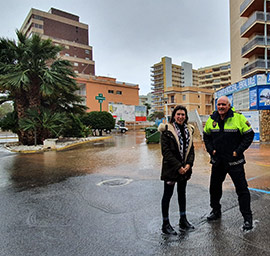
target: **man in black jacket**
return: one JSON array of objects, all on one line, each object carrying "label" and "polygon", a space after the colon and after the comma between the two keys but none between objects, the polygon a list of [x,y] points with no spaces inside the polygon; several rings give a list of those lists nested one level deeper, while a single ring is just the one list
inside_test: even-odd
[{"label": "man in black jacket", "polygon": [[253,228],[252,223],[252,214],[250,206],[250,195],[244,169],[245,159],[243,154],[253,141],[254,133],[250,125],[246,119],[242,114],[236,112],[231,108],[229,100],[226,96],[221,96],[217,102],[217,110],[208,119],[204,128],[204,135],[203,137],[207,152],[210,154],[211,158],[212,169],[210,183],[210,205],[212,210],[208,217],[207,216],[208,221],[216,220],[221,217],[221,207],[220,200],[222,196],[222,185],[228,172],[235,186],[238,197],[239,205],[244,221],[243,230],[249,230]]}]

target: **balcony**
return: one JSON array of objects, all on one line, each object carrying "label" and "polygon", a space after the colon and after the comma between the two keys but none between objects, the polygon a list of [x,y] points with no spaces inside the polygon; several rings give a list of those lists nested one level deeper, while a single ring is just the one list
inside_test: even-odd
[{"label": "balcony", "polygon": [[240,7],[240,16],[243,17],[248,17],[255,11],[263,11],[264,9],[264,0],[244,0]]},{"label": "balcony", "polygon": [[[264,12],[255,11],[250,17],[242,26],[240,29],[240,33],[241,37],[250,37],[253,33],[260,34],[264,34]],[[268,12],[267,14],[267,22],[269,22],[270,20],[270,15]]]},{"label": "balcony", "polygon": [[150,75],[153,77],[159,76],[163,75],[163,72],[154,72]]},{"label": "balcony", "polygon": [[[265,61],[261,59],[259,59],[247,65],[243,68],[241,69],[241,73],[244,79],[252,75],[254,75],[258,73],[265,73],[266,69],[265,65]],[[268,61],[268,67],[270,67],[270,61]]]},{"label": "balcony", "polygon": [[[263,55],[265,50],[265,37],[263,36],[257,35],[259,36],[256,36],[251,40],[243,46],[241,53],[243,58],[249,58],[255,54],[259,55]],[[270,43],[270,37],[267,37],[267,44],[269,47]]]}]

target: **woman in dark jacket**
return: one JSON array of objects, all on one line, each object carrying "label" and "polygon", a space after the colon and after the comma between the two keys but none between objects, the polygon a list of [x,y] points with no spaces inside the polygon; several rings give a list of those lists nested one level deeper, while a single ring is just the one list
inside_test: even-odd
[{"label": "woman in dark jacket", "polygon": [[194,159],[194,154],[193,137],[194,127],[187,123],[188,119],[187,110],[184,106],[179,106],[174,107],[169,124],[160,124],[158,129],[161,134],[161,147],[163,159],[162,164],[161,178],[164,182],[164,191],[162,199],[162,213],[163,219],[162,232],[166,234],[171,234],[175,235],[177,234],[170,224],[169,219],[169,206],[171,198],[173,194],[175,182],[177,185],[178,201],[180,213],[180,218],[179,222],[180,230],[195,229],[188,221],[186,217],[186,189],[187,181],[191,176]]}]

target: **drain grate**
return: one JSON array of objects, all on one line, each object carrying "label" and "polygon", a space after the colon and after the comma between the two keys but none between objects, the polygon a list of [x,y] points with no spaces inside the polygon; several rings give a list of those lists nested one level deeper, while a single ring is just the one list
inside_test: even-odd
[{"label": "drain grate", "polygon": [[112,187],[118,186],[122,186],[127,185],[133,181],[132,179],[123,178],[119,178],[117,179],[112,179],[103,181],[97,184],[99,186],[104,185]]}]

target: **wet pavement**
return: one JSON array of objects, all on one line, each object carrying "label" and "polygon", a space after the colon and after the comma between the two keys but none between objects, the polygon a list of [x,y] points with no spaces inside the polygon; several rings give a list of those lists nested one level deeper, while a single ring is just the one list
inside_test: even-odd
[{"label": "wet pavement", "polygon": [[210,210],[208,189],[210,171],[209,158],[201,142],[195,142],[196,158],[192,178],[188,183],[187,192],[187,204],[188,218],[195,226],[195,231],[182,233],[177,228],[179,216],[175,190],[170,209],[170,221],[178,232],[177,236],[170,237],[161,234],[161,215],[160,202],[163,190],[163,183],[159,180],[161,161],[160,144],[146,144],[144,132],[129,132],[125,134],[118,134],[107,140],[88,143],[69,150],[58,152],[53,151],[34,154],[21,154],[8,152],[0,145],[0,256],[36,255],[160,255],[270,255],[269,235],[270,211],[269,207],[270,197],[270,144],[253,144],[246,152],[246,174],[250,187],[255,228],[249,232],[241,231],[242,221],[234,188],[229,177],[225,180],[222,202],[222,219],[213,223],[207,223],[205,219]]}]

